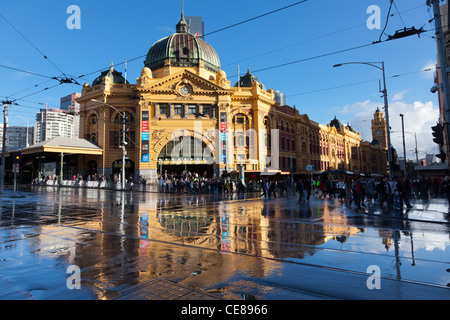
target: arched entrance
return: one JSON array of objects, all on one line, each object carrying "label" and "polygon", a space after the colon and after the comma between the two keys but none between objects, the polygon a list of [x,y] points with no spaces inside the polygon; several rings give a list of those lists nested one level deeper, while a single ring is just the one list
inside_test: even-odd
[{"label": "arched entrance", "polygon": [[206,177],[211,178],[214,174],[214,157],[211,149],[205,142],[198,138],[187,135],[173,138],[162,148],[158,156],[157,165],[158,163],[158,173],[164,176],[182,177],[188,174],[198,174],[199,177]]}]

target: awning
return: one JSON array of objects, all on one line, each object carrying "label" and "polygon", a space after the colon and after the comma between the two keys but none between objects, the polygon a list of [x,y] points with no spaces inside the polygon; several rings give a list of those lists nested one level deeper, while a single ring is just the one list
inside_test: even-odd
[{"label": "awning", "polygon": [[103,149],[89,141],[84,139],[83,139],[56,137],[56,138],[44,141],[22,149],[18,150],[23,155],[41,153],[56,153],[73,154],[96,155],[103,155]]}]

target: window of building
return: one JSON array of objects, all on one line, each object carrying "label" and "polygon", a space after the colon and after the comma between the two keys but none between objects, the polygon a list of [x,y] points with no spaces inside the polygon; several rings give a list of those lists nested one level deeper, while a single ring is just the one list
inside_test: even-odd
[{"label": "window of building", "polygon": [[159,109],[159,111],[160,115],[168,115],[168,105],[166,104],[160,104]]},{"label": "window of building", "polygon": [[203,105],[203,113],[205,116],[209,116],[211,111],[210,105]]},{"label": "window of building", "polygon": [[178,104],[175,104],[174,107],[174,114],[177,115],[182,115],[182,105]]},{"label": "window of building", "polygon": [[188,108],[188,114],[191,115],[195,114],[197,111],[196,112],[196,108],[197,110],[196,105],[189,105]]},{"label": "window of building", "polygon": [[245,140],[243,135],[241,134],[240,133],[237,137],[237,146],[244,146],[245,144]]}]

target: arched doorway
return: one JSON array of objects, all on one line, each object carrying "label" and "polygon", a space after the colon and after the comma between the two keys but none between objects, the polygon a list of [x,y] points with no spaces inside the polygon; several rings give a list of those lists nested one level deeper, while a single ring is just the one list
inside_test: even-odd
[{"label": "arched doorway", "polygon": [[163,175],[163,177],[171,176],[174,177],[182,177],[187,175],[197,175],[200,177],[213,177],[214,171],[214,157],[211,149],[205,142],[198,138],[187,135],[173,138],[162,148],[158,156],[157,165],[158,163],[158,173]]}]

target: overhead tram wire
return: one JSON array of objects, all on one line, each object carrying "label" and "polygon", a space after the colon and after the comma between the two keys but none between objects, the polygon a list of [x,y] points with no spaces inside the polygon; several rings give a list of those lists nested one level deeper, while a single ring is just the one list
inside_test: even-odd
[{"label": "overhead tram wire", "polygon": [[[251,57],[245,58],[235,62],[224,65],[222,66],[225,67],[236,64],[239,62],[263,56],[269,54],[273,53],[300,45],[317,40],[323,38],[329,37],[329,36],[347,31],[353,29],[364,26],[366,26],[366,22],[348,27],[345,28],[337,31],[331,32],[312,38],[296,43],[280,48],[265,52]],[[401,12],[401,13],[405,13],[411,11],[424,7],[426,7],[425,3],[424,5],[417,6],[413,8],[407,9]],[[397,11],[399,16],[400,16],[400,12]]]},{"label": "overhead tram wire", "polygon": [[[253,70],[252,72],[255,73],[293,64],[315,59],[343,52],[354,50],[387,41],[388,40],[383,40],[385,41],[375,42],[368,44],[358,46],[329,53],[308,58],[298,60],[286,63],[257,70]],[[225,27],[209,33],[205,34],[205,36],[239,25],[256,19],[282,10],[305,2],[309,0],[304,0],[285,7],[274,10],[265,14],[260,15],[256,17]],[[100,72],[104,71],[106,69],[104,68],[94,71],[89,73],[83,74],[74,79],[80,79],[86,76]],[[130,59],[125,60],[128,62],[136,60],[142,58],[146,56],[146,54]],[[51,88],[45,88],[45,89],[29,95],[25,96],[26,97],[33,95]],[[403,11],[404,12],[414,10],[423,6],[413,8]],[[119,63],[115,65],[121,65],[125,63],[125,61]],[[428,32],[434,30],[432,29],[423,32]],[[235,75],[231,77],[238,77]]]},{"label": "overhead tram wire", "polygon": [[0,67],[13,70],[16,71],[33,75],[46,78],[53,80],[56,78],[48,76],[33,72],[16,68],[8,66],[7,66],[0,64]]},{"label": "overhead tram wire", "polygon": [[[244,24],[261,18],[270,15],[290,8],[304,3],[310,0],[302,0],[286,6],[273,10],[245,20],[232,24],[210,32],[203,35],[205,36],[205,37],[225,30]],[[104,71],[106,69],[104,68],[88,73],[84,74],[76,78],[77,79],[93,74]],[[126,59],[127,63],[132,61],[146,57],[146,54],[130,59]],[[115,64],[117,66],[121,65],[125,63],[125,61]],[[189,41],[193,41],[191,40],[186,40]]]},{"label": "overhead tram wire", "polygon": [[[322,92],[346,87],[354,86],[379,81],[379,78],[375,79],[367,80],[357,82],[340,85],[326,88],[313,90],[312,91],[304,92],[293,94],[286,94],[286,97],[291,97],[304,95]],[[402,74],[397,74],[390,76],[385,77],[388,79],[392,79],[424,72],[430,72],[436,70],[433,68],[428,68],[422,70],[404,73]]]},{"label": "overhead tram wire", "polygon": [[[46,76],[35,73],[30,72],[2,65],[1,67],[7,68],[31,74],[56,80],[60,82],[60,84],[66,83],[70,83],[80,85],[74,78],[68,78],[67,74],[60,68],[45,54],[30,40],[17,28],[7,19],[0,13],[0,17],[9,25],[26,41],[46,60],[56,68],[64,77],[56,77],[58,76],[50,77]],[[37,92],[38,93],[49,89],[54,87],[48,87],[42,90]],[[27,91],[23,90],[19,92]],[[36,84],[33,88],[37,86]]]},{"label": "overhead tram wire", "polygon": [[[323,54],[310,57],[292,61],[280,64],[259,69],[255,70],[252,70],[252,73],[255,73],[260,72],[291,65],[303,62],[317,59],[337,54],[350,51],[359,49],[370,46],[393,41],[408,37],[410,36],[405,36],[405,37],[394,39],[388,39],[360,45],[345,49],[343,49]],[[424,33],[433,31],[436,29],[428,29],[430,30],[426,30],[420,31],[420,33]],[[231,78],[236,77],[239,75],[235,75],[228,77]]]},{"label": "overhead tram wire", "polygon": [[0,13],[0,17],[8,24],[20,35],[38,52],[50,63],[60,72],[66,77],[68,76],[54,63],[54,62],[49,59],[47,55],[46,55],[34,44],[19,30],[11,23],[1,14]]}]

